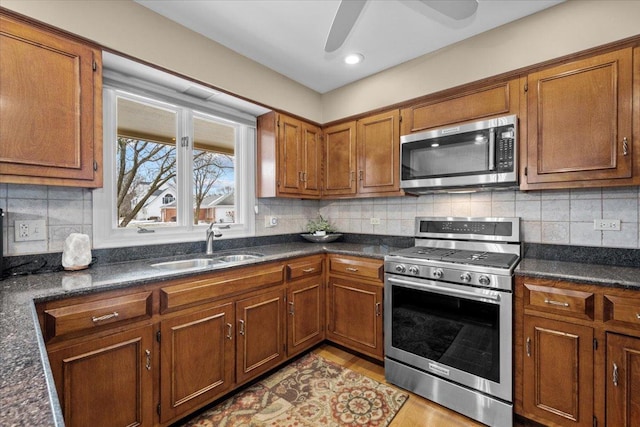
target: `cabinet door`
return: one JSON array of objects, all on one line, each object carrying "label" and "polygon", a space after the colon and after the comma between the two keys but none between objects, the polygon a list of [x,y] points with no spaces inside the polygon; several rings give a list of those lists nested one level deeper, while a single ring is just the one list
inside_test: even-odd
[{"label": "cabinet door", "polygon": [[593,372],[593,328],[531,316],[524,316],[524,335],[523,398],[524,415],[542,423],[550,422],[559,426],[578,426],[591,427],[593,423],[593,387],[594,383]]},{"label": "cabinet door", "polygon": [[101,89],[100,53],[87,45],[0,15],[0,91],[3,100],[0,106],[0,147],[0,182],[30,183],[92,187],[102,185],[102,173],[94,170],[94,160],[101,163],[102,152],[101,105],[102,98]]},{"label": "cabinet door", "polygon": [[379,359],[383,358],[382,307],[382,300],[383,289],[382,285],[372,284],[330,276],[327,291],[328,328],[327,333],[327,339],[346,346],[362,353]]},{"label": "cabinet door", "polygon": [[324,130],[324,148],[325,152],[324,185],[323,195],[331,196],[336,195],[352,195],[356,193],[356,182],[355,178],[356,170],[356,122],[349,122],[329,127]]},{"label": "cabinet door", "polygon": [[49,352],[49,358],[53,375],[61,405],[66,426],[93,426],[100,427],[150,426],[154,425],[153,373],[156,368],[159,358],[153,351],[153,326],[148,326]]},{"label": "cabinet door", "polygon": [[400,178],[399,165],[400,144],[399,129],[399,110],[392,111],[358,120],[357,125],[358,171],[358,193],[364,194],[371,193],[398,192],[400,190],[399,183]]},{"label": "cabinet door", "polygon": [[303,147],[301,159],[303,163],[301,167],[302,173],[301,175],[302,183],[301,193],[305,195],[319,197],[321,192],[321,185],[322,181],[321,174],[322,147],[321,132],[320,128],[307,123],[302,122],[302,143]]},{"label": "cabinet door", "polygon": [[632,49],[628,48],[532,73],[528,77],[528,114],[526,174],[522,188],[528,189],[572,187],[599,184],[606,185],[608,180],[632,177]]},{"label": "cabinet door", "polygon": [[324,340],[325,306],[323,279],[323,275],[319,275],[313,278],[303,280],[289,286],[287,298],[287,344],[287,355],[290,357]]},{"label": "cabinet door", "polygon": [[237,347],[236,352],[237,361],[236,375],[238,384],[244,382],[274,367],[284,359],[284,342],[283,337],[284,325],[283,321],[284,309],[284,289],[276,290],[245,299],[236,302]]},{"label": "cabinet door", "polygon": [[608,333],[607,338],[606,402],[607,426],[628,427],[640,425],[640,338]]},{"label": "cabinet door", "polygon": [[278,189],[280,193],[290,193],[297,194],[301,193],[302,179],[303,146],[302,141],[302,123],[298,120],[290,118],[284,115],[278,115],[278,137],[279,163],[279,176]]},{"label": "cabinet door", "polygon": [[166,422],[199,406],[230,390],[234,385],[234,345],[233,326],[234,320],[233,303],[229,302],[195,312],[167,319],[161,322],[161,414],[161,422]]}]

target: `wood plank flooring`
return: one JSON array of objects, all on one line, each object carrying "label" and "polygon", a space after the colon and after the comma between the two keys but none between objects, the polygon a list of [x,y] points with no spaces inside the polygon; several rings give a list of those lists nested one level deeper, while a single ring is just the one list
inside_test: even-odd
[{"label": "wood plank flooring", "polygon": [[[401,409],[388,427],[482,427],[483,425],[412,393],[408,392],[410,396],[408,400]],[[312,351],[317,354],[340,365],[367,376],[379,382],[387,384],[384,377],[384,367],[328,344],[323,344]]]}]

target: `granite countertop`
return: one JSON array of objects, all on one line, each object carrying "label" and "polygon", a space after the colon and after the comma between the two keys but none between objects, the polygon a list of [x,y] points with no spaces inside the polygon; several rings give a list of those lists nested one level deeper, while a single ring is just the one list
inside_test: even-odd
[{"label": "granite countertop", "polygon": [[372,245],[353,243],[341,243],[319,244],[296,242],[295,243],[260,246],[215,253],[215,256],[241,252],[262,253],[263,257],[245,262],[224,264],[202,270],[170,272],[151,267],[151,263],[190,258],[205,254],[193,254],[176,257],[108,264],[74,272],[59,272],[10,277],[0,282],[0,390],[0,419],[3,426],[60,426],[64,424],[36,315],[34,302],[38,302],[168,280],[232,268],[242,265],[251,265],[326,252],[383,259],[385,255],[398,248],[381,245]]},{"label": "granite countertop", "polygon": [[[33,425],[44,426],[60,426],[64,424],[36,315],[34,302],[38,302],[168,280],[232,268],[242,265],[252,265],[308,255],[323,253],[333,253],[382,259],[397,248],[391,246],[356,243],[341,243],[319,244],[294,242],[260,246],[216,252],[215,256],[243,252],[260,253],[265,255],[255,260],[226,264],[195,271],[168,272],[152,267],[152,263],[208,256],[197,253],[178,256],[96,265],[86,270],[74,272],[58,272],[11,277],[0,282],[0,331],[2,339],[0,343],[0,418],[2,425],[11,426]],[[635,289],[640,290],[640,267],[618,267],[588,263],[526,258],[520,261],[515,274]]]},{"label": "granite countertop", "polygon": [[567,280],[581,283],[640,290],[640,266],[636,267],[627,267],[575,262],[529,258],[524,258],[520,262],[515,271],[515,275]]}]

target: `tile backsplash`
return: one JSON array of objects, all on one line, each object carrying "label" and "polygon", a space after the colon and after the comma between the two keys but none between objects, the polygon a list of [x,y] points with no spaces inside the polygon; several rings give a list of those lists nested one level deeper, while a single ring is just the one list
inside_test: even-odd
[{"label": "tile backsplash", "polygon": [[[465,194],[435,194],[431,195],[365,199],[348,199],[317,201],[290,199],[259,199],[256,217],[256,235],[263,236],[304,232],[306,222],[320,213],[342,232],[385,235],[412,236],[415,216],[521,216],[524,242],[531,243],[640,249],[640,187],[619,188],[521,192],[517,191],[493,191]],[[61,252],[66,238],[72,231],[92,235],[92,191],[86,189],[25,185],[0,184],[0,208],[6,210],[2,245],[6,256],[50,252]],[[45,219],[47,227],[47,240],[30,242],[15,242],[15,220],[30,220]],[[593,225],[593,219],[616,219],[621,221],[621,231],[595,231]],[[273,227],[265,227],[265,216],[276,216],[279,225]]]}]

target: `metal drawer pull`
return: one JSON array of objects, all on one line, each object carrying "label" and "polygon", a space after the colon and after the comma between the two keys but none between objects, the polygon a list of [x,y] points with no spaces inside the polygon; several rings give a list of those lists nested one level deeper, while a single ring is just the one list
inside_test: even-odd
[{"label": "metal drawer pull", "polygon": [[613,385],[617,387],[618,385],[619,376],[618,371],[618,367],[616,363],[613,363],[613,376],[612,374]]},{"label": "metal drawer pull", "polygon": [[94,323],[106,320],[113,318],[115,318],[119,316],[119,314],[118,312],[114,312],[112,313],[97,317],[93,316],[92,319],[92,320]]},{"label": "metal drawer pull", "polygon": [[294,302],[290,301],[292,302],[289,302],[290,309],[289,312],[290,315],[294,315],[295,314],[294,303]]},{"label": "metal drawer pull", "polygon": [[547,299],[546,300],[545,298],[544,303],[551,305],[561,306],[564,307],[569,307],[569,303],[556,301]]},{"label": "metal drawer pull", "polygon": [[151,351],[147,349],[146,351],[145,349],[146,360],[146,364],[145,366],[147,370],[151,370]]},{"label": "metal drawer pull", "polygon": [[231,323],[227,323],[226,325],[228,329],[226,338],[229,340],[232,340],[232,325]]},{"label": "metal drawer pull", "polygon": [[527,337],[526,344],[526,352],[528,357],[531,357],[531,341],[530,337]]},{"label": "metal drawer pull", "polygon": [[636,316],[639,321],[640,319],[640,313],[636,313]]},{"label": "metal drawer pull", "polygon": [[315,271],[315,268],[309,268],[301,270],[305,273],[310,273]]},{"label": "metal drawer pull", "polygon": [[245,324],[244,320],[239,320],[240,325],[239,334],[244,336],[245,334]]},{"label": "metal drawer pull", "polygon": [[357,272],[360,271],[356,268],[351,267],[347,267],[346,270],[347,271],[353,272]]},{"label": "metal drawer pull", "polygon": [[628,141],[627,137],[624,137],[623,140],[623,155],[626,156],[628,155]]}]

